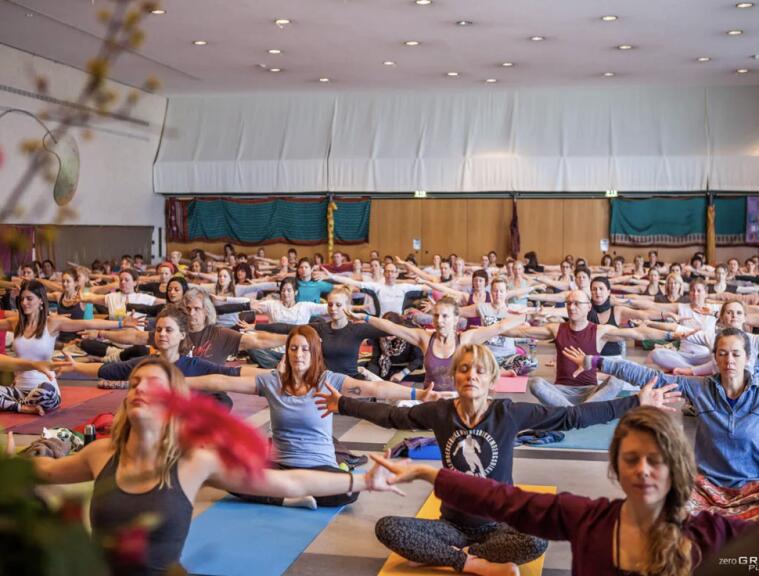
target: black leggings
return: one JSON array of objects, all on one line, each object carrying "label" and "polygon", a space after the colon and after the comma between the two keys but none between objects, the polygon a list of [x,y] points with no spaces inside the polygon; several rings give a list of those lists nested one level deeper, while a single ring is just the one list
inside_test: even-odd
[{"label": "black leggings", "polygon": [[[107,350],[110,345],[109,343],[97,340],[85,339],[80,342],[80,347],[83,351],[92,356],[104,357],[107,353]],[[149,353],[149,347],[142,345],[136,345],[125,349],[120,354],[120,360],[125,361],[137,357],[147,356]]]},{"label": "black leggings", "polygon": [[471,527],[458,525],[446,520],[432,520],[415,518],[388,516],[380,519],[376,524],[375,531],[378,540],[391,550],[411,561],[434,566],[450,566],[459,572],[463,571],[468,554],[461,550],[469,545],[469,554],[495,563],[508,563],[522,564],[537,558],[545,552],[549,542],[542,539],[520,533],[504,523],[490,522],[481,526]]},{"label": "black leggings", "polygon": [[[315,497],[318,506],[327,507],[334,507],[343,506],[354,502],[358,499],[359,493],[354,491],[354,493]],[[233,493],[236,496],[244,500],[257,503],[276,505],[282,505],[284,499],[274,497],[247,495],[243,494]],[[344,469],[331,466],[324,465],[304,469],[322,471],[327,472],[348,474]],[[273,468],[282,470],[303,469],[282,464],[274,463]]]}]

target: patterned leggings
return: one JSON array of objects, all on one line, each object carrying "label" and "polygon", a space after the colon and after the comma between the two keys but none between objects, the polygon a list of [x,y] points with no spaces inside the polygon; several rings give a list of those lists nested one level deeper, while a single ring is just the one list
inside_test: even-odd
[{"label": "patterned leggings", "polygon": [[44,382],[35,388],[29,391],[23,391],[13,386],[0,386],[0,411],[4,411],[19,412],[22,405],[41,406],[46,412],[57,409],[60,405],[61,401],[60,393],[57,388],[48,382]]},{"label": "patterned leggings", "polygon": [[404,517],[388,516],[380,519],[375,528],[376,537],[388,548],[410,561],[436,566],[451,566],[458,572],[462,572],[468,555],[461,550],[468,545],[470,554],[495,563],[513,562],[517,564],[522,564],[535,559],[544,553],[548,545],[546,540],[519,533],[505,523],[491,523],[475,527],[460,526],[446,520],[432,520]]}]

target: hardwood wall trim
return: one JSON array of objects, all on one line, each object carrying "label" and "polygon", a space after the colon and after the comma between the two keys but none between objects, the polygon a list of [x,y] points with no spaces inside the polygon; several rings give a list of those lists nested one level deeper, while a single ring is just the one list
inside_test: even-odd
[{"label": "hardwood wall trim", "polygon": [[[403,257],[414,252],[419,262],[428,263],[436,252],[445,256],[453,252],[471,262],[479,262],[481,255],[494,249],[502,260],[506,257],[510,243],[509,227],[512,214],[512,200],[507,198],[485,199],[373,199],[369,243],[336,248],[352,256],[367,259],[372,248],[378,250],[382,256],[389,254]],[[601,263],[600,241],[609,235],[609,202],[605,199],[518,199],[517,204],[519,218],[522,254],[530,250],[536,251],[541,262],[557,263],[567,254],[583,257],[592,264]],[[698,247],[659,248],[660,259],[686,261]],[[170,242],[167,250],[180,250],[188,254],[192,248],[199,248],[222,254],[223,243],[197,243],[185,244]],[[718,258],[723,260],[732,255],[744,259],[756,253],[756,247],[717,248]],[[646,254],[650,248],[621,247],[611,246],[610,253],[623,255],[630,261],[635,254]],[[300,256],[311,256],[318,251],[326,256],[326,244],[311,246],[296,246]],[[265,247],[267,256],[274,258],[286,254],[289,244],[272,244]],[[422,240],[421,250],[413,251],[413,239]],[[243,252],[254,253],[253,247],[235,247]]]}]

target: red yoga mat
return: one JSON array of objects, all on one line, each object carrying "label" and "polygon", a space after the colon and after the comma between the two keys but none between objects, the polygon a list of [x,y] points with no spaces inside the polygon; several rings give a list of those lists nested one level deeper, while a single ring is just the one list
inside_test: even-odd
[{"label": "red yoga mat", "polygon": [[[78,405],[91,399],[101,396],[110,392],[109,390],[99,389],[95,387],[75,386],[60,386],[61,391],[62,401],[61,406],[55,411],[50,414],[54,414],[63,409],[70,408]],[[8,428],[32,422],[44,417],[33,415],[8,412],[2,412],[0,415],[0,427],[4,428]]]}]

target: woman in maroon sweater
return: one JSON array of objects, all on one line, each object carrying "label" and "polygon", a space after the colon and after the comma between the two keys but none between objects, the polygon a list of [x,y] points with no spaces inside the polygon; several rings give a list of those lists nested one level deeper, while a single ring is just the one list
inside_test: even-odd
[{"label": "woman in maroon sweater", "polygon": [[693,487],[696,469],[692,450],[679,425],[660,409],[640,406],[623,416],[615,432],[609,451],[610,470],[627,496],[623,500],[591,499],[566,493],[556,495],[528,492],[512,486],[446,469],[439,470],[429,466],[391,462],[381,458],[374,458],[396,475],[389,483],[398,484],[420,478],[434,484],[437,496],[447,505],[460,510],[505,522],[522,532],[553,540],[569,540],[573,549],[572,574],[585,576],[630,575],[684,576],[692,573],[705,557],[718,550],[727,542],[755,525],[705,512],[691,516],[687,515],[685,505]]}]

